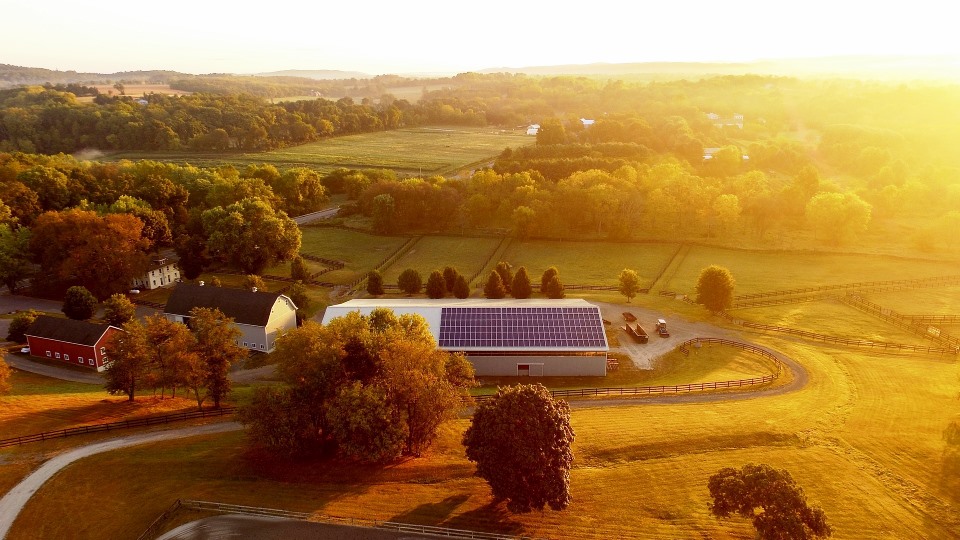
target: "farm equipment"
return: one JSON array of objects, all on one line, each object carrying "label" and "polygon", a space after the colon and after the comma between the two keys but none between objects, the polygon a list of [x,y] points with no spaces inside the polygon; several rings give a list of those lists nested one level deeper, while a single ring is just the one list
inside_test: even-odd
[{"label": "farm equipment", "polygon": [[666,325],[666,321],[663,319],[658,319],[656,326],[656,330],[658,334],[662,337],[669,337],[670,335]]},{"label": "farm equipment", "polygon": [[623,330],[635,340],[639,343],[648,343],[648,335],[644,329],[638,324],[635,325],[635,327],[627,323]]},{"label": "farm equipment", "polygon": [[635,316],[632,313],[628,312],[623,312],[622,314],[624,318],[628,323],[630,322],[634,322],[637,320]]}]

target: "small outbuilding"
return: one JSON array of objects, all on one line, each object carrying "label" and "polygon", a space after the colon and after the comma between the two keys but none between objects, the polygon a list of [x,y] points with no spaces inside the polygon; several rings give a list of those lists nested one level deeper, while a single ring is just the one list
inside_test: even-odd
[{"label": "small outbuilding", "polygon": [[181,283],[174,288],[164,309],[164,316],[169,320],[189,324],[191,310],[198,307],[219,309],[224,315],[233,319],[234,325],[242,334],[236,343],[248,349],[264,352],[273,352],[276,338],[279,332],[295,329],[297,307],[289,297],[279,293]]},{"label": "small outbuilding", "polygon": [[352,311],[368,316],[376,308],[388,308],[398,315],[413,313],[423,316],[440,349],[465,354],[478,376],[606,376],[608,344],[599,307],[580,299],[549,300],[537,299],[516,300],[462,299],[356,299],[326,308],[322,323],[327,324],[334,318],[343,316]]},{"label": "small outbuilding", "polygon": [[107,359],[105,346],[111,335],[122,330],[111,325],[40,315],[25,332],[31,356],[56,360],[95,370],[99,372],[104,370]]}]

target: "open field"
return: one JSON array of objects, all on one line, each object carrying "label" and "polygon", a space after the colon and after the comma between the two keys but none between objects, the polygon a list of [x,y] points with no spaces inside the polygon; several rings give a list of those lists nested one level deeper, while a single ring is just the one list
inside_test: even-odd
[{"label": "open field", "polygon": [[532,278],[538,280],[543,271],[552,266],[557,266],[563,283],[594,285],[616,285],[621,271],[626,267],[635,270],[641,278],[641,286],[646,287],[676,251],[678,245],[670,243],[626,243],[555,241],[513,241],[503,257],[515,267],[526,266]]},{"label": "open field", "polygon": [[409,238],[403,237],[379,236],[340,229],[316,227],[304,227],[301,252],[308,254],[345,262],[344,268],[326,273],[321,279],[328,282],[347,284],[369,272],[379,262],[405,243]]},{"label": "open field", "polygon": [[692,294],[700,271],[711,263],[727,267],[733,274],[737,283],[735,294],[742,294],[805,287],[867,281],[907,279],[954,275],[960,274],[960,268],[955,261],[914,260],[878,255],[846,254],[802,252],[771,252],[738,250],[699,246],[693,246],[673,277],[667,282],[662,283],[662,288]]},{"label": "open field", "polygon": [[475,272],[480,270],[493,249],[499,244],[500,240],[495,238],[477,238],[446,236],[424,236],[408,251],[383,271],[384,284],[396,284],[398,276],[407,268],[412,268],[420,272],[424,285],[431,272],[435,270],[442,271],[445,266],[453,266],[468,279]]},{"label": "open field", "polygon": [[[960,490],[944,472],[957,465],[944,443],[943,432],[960,417],[956,407],[956,364],[952,361],[889,357],[858,352],[821,352],[802,344],[762,337],[758,340],[803,362],[811,374],[806,389],[782,396],[704,404],[650,405],[574,409],[572,420],[577,436],[571,482],[573,502],[566,511],[512,515],[492,503],[488,486],[472,475],[473,465],[464,459],[459,440],[469,421],[460,420],[445,428],[435,446],[422,457],[380,468],[337,462],[285,462],[246,449],[242,435],[234,433],[113,452],[86,459],[66,469],[38,492],[11,531],[10,539],[71,536],[76,538],[133,537],[178,496],[338,515],[420,523],[554,538],[675,537],[753,538],[753,529],[742,519],[718,520],[707,514],[707,477],[723,467],[763,461],[789,470],[813,502],[823,506],[836,538],[955,538],[960,528]],[[68,522],[56,518],[66,504],[95,494],[101,503]],[[98,483],[104,470],[127,481]],[[116,507],[122,500],[125,518],[117,520]]]},{"label": "open field", "polygon": [[[905,315],[960,315],[960,286],[934,289],[924,289],[870,293],[865,295],[870,301],[891,309]],[[957,269],[960,271],[960,264]]]},{"label": "open field", "polygon": [[323,173],[341,167],[353,169],[390,169],[405,175],[440,175],[451,176],[476,168],[475,164],[489,162],[505,148],[532,144],[534,140],[518,131],[483,127],[421,127],[335,137],[304,145],[265,152],[227,154],[219,153],[163,152],[127,152],[112,154],[104,158],[111,160],[130,159],[146,159],[191,164],[199,166],[218,166],[230,164],[242,167],[252,163],[269,163],[281,168],[305,165]]}]

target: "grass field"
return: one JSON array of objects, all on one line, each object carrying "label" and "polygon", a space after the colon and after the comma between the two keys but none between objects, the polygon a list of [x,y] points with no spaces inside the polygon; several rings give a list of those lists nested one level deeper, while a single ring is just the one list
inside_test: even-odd
[{"label": "grass field", "polygon": [[344,261],[344,268],[326,273],[320,279],[324,281],[341,284],[347,284],[369,272],[380,261],[404,244],[409,238],[403,237],[379,236],[340,229],[315,227],[304,227],[301,252],[325,258]]},{"label": "grass field", "polygon": [[424,284],[432,271],[441,270],[448,265],[456,267],[459,272],[468,278],[481,269],[490,253],[500,243],[498,238],[484,238],[424,236],[408,251],[383,271],[384,284],[396,284],[398,276],[408,267],[420,271]]},{"label": "grass field", "polygon": [[886,256],[875,255],[788,252],[745,251],[710,247],[694,246],[683,260],[673,278],[662,284],[662,288],[689,293],[693,292],[700,271],[713,263],[727,267],[736,279],[736,294],[742,294],[805,287],[866,281],[922,278],[960,274],[960,266],[954,261],[939,261],[909,260]]},{"label": "grass field", "polygon": [[932,289],[924,289],[871,293],[866,296],[869,300],[904,315],[960,315],[960,286]]},{"label": "grass field", "polygon": [[107,155],[105,159],[115,160],[126,159],[132,160],[145,159],[182,163],[186,162],[199,166],[216,166],[230,164],[242,167],[252,163],[268,163],[280,167],[307,166],[323,173],[341,167],[353,169],[390,169],[406,175],[440,175],[451,176],[470,171],[475,164],[489,162],[505,148],[532,144],[534,140],[518,131],[484,127],[419,127],[330,138],[304,145],[266,152],[229,154],[219,153],[157,152],[125,152]]},{"label": "grass field", "polygon": [[[571,482],[573,502],[566,511],[512,515],[491,501],[489,488],[473,475],[473,465],[465,460],[459,440],[469,421],[463,419],[446,427],[434,447],[422,457],[378,469],[344,462],[282,462],[269,455],[247,451],[241,434],[221,435],[102,454],[73,465],[44,486],[20,517],[9,538],[61,537],[90,538],[135,536],[178,496],[345,516],[392,520],[555,538],[754,538],[752,527],[743,519],[718,520],[707,514],[707,477],[723,467],[763,461],[789,470],[812,502],[823,506],[836,538],[955,538],[960,528],[960,495],[955,479],[943,474],[955,465],[942,436],[952,422],[958,422],[955,363],[847,352],[823,352],[790,341],[760,338],[764,345],[774,347],[804,362],[811,377],[804,391],[773,397],[714,403],[575,409],[571,418],[577,436]],[[55,518],[73,501],[95,495],[101,503],[67,521]],[[125,482],[98,482],[106,469]],[[123,501],[124,519],[116,518],[116,503]]]},{"label": "grass field", "polygon": [[516,267],[526,266],[532,278],[539,281],[539,277],[549,266],[557,266],[563,282],[573,284],[602,285],[616,285],[621,271],[625,268],[631,268],[639,274],[642,286],[648,285],[677,249],[675,244],[538,241],[513,241],[502,258]]}]

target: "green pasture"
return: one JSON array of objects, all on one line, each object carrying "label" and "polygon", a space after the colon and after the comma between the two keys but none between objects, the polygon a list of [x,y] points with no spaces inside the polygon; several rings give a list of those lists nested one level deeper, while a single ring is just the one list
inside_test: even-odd
[{"label": "green pasture", "polygon": [[[905,315],[960,315],[960,286],[952,287],[920,289],[874,293],[868,293],[864,295],[870,301]],[[956,271],[960,275],[960,264]]]},{"label": "green pasture", "polygon": [[127,159],[131,160],[146,159],[169,162],[188,163],[198,166],[219,166],[227,164],[243,167],[249,164],[270,163],[280,168],[305,166],[324,172],[343,167],[351,169],[390,169],[406,175],[452,175],[475,164],[492,161],[504,148],[532,144],[535,140],[516,131],[485,127],[418,127],[329,138],[303,145],[264,152],[239,153],[191,152],[123,152],[109,155],[106,159],[115,160]]},{"label": "green pasture", "polygon": [[890,280],[934,277],[960,274],[960,266],[955,262],[899,258],[879,255],[827,253],[746,251],[713,247],[693,246],[670,280],[661,283],[661,288],[693,294],[701,269],[714,264],[724,266],[730,270],[736,281],[735,294],[741,294],[867,281]]},{"label": "green pasture", "polygon": [[[620,272],[626,268],[634,269],[641,278],[641,286],[647,287],[663,266],[667,264],[677,248],[677,244],[552,241],[520,241],[514,240],[503,255],[503,259],[512,264],[514,268],[525,265],[533,281],[539,284],[539,277],[549,266],[556,266],[563,283],[591,285],[617,285]],[[494,266],[499,261],[491,261]]]},{"label": "green pasture", "polygon": [[329,259],[340,260],[345,263],[344,268],[323,274],[319,279],[323,281],[342,284],[348,284],[370,271],[378,263],[408,241],[407,237],[380,236],[341,229],[317,227],[303,227],[301,252]]},{"label": "green pasture", "polygon": [[498,244],[500,240],[495,238],[479,238],[448,236],[424,236],[396,261],[383,271],[384,284],[395,284],[400,274],[407,268],[413,268],[421,274],[424,284],[432,271],[441,270],[447,266],[453,266],[462,274],[468,278],[482,268],[491,252]]}]

